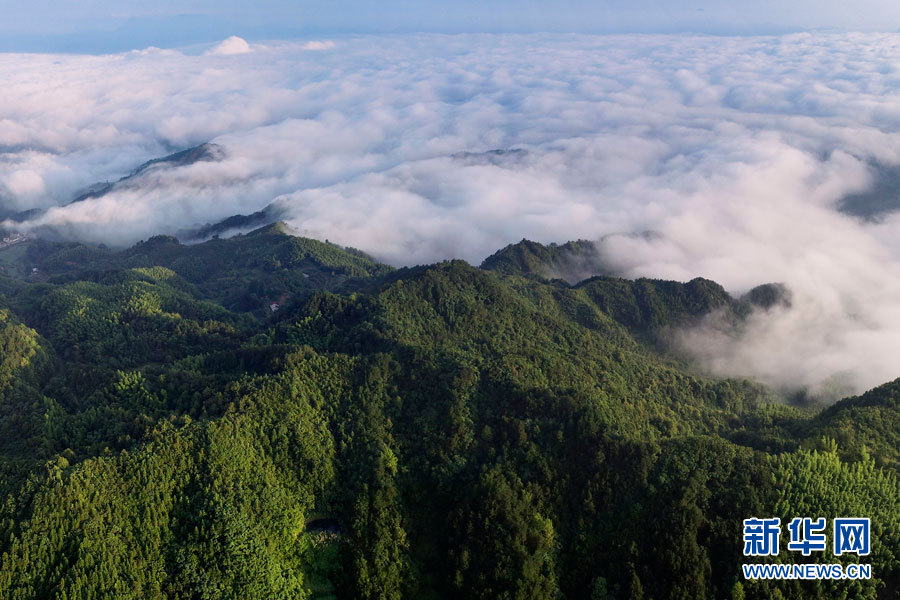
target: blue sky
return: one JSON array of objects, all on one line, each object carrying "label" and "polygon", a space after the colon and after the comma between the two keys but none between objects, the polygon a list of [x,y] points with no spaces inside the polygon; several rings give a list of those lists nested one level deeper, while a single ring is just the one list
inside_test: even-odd
[{"label": "blue sky", "polygon": [[777,33],[814,28],[895,31],[900,27],[900,4],[883,0],[860,0],[852,3],[841,0],[760,0],[749,2],[745,0],[557,0],[550,2],[511,0],[458,0],[451,2],[432,0],[362,0],[297,2],[284,0],[267,0],[251,3],[229,0],[185,2],[162,0],[155,2],[128,0],[0,0],[4,17],[0,25],[0,51],[57,51],[96,52],[119,51],[150,46],[173,47],[212,42],[234,34],[252,40],[348,33],[386,33],[419,31],[453,33],[462,32],[677,32],[684,31],[715,34]]}]

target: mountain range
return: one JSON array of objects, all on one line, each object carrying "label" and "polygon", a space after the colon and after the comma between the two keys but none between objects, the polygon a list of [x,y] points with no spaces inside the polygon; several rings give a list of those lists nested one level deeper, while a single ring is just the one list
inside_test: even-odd
[{"label": "mountain range", "polygon": [[[791,301],[787,289],[764,285],[737,299],[706,278],[682,282],[598,276],[570,283],[558,273],[594,251],[587,241],[545,246],[528,240],[502,248],[478,267],[457,260],[400,269],[381,264],[359,250],[300,237],[279,221],[230,238],[185,245],[172,236],[156,236],[126,249],[31,239],[0,251],[0,487],[0,597],[7,598],[811,598],[894,598],[900,583],[900,379],[828,407],[799,405],[753,381],[707,377],[667,342],[671,333],[714,315],[738,328],[749,313]],[[873,553],[866,557],[782,552],[774,561],[872,563],[873,579],[852,581],[749,581],[742,578],[742,520],[754,516],[871,517]]]}]

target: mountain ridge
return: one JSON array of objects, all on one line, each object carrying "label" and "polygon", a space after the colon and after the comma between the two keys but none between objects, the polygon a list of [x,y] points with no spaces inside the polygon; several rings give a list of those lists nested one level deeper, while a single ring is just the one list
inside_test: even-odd
[{"label": "mountain ridge", "polygon": [[[844,580],[797,588],[794,582],[748,583],[741,578],[741,521],[751,515],[871,517],[873,579],[853,583],[857,598],[888,599],[900,580],[900,466],[896,449],[900,379],[825,409],[792,405],[757,382],[703,376],[649,342],[647,335],[747,305],[707,279],[678,282],[596,276],[573,284],[529,273],[480,269],[460,260],[396,269],[334,244],[293,236],[286,224],[276,222],[243,235],[191,245],[161,234],[122,250],[43,240],[27,240],[23,259],[38,265],[38,274],[0,278],[0,428],[0,597],[245,598],[480,598],[518,589],[538,600],[661,597],[839,598],[847,594]],[[507,255],[540,272],[542,248],[530,242]],[[779,304],[778,286],[757,292],[760,311]],[[324,519],[332,524],[327,532],[310,525]]]}]

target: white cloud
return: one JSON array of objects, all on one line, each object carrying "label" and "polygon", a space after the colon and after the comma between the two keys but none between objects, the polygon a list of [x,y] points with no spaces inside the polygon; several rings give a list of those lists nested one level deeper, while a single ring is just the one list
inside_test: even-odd
[{"label": "white cloud", "polygon": [[7,178],[6,183],[7,193],[14,198],[32,198],[41,194],[45,190],[42,177],[36,171],[29,169],[19,169],[21,170],[12,171]]},{"label": "white cloud", "polygon": [[[393,264],[412,264],[459,256],[475,263],[501,246],[525,237],[546,242],[579,238],[602,239],[601,255],[623,275],[686,279],[705,275],[737,294],[763,282],[782,281],[794,291],[794,308],[757,314],[740,340],[709,329],[688,334],[683,342],[715,373],[756,376],[774,385],[797,381],[819,390],[838,379],[855,392],[900,375],[900,363],[891,352],[900,345],[900,215],[865,224],[834,209],[841,197],[871,184],[870,162],[900,166],[900,36],[884,34],[799,35],[759,38],[667,36],[422,36],[349,38],[336,45],[329,42],[286,42],[260,46],[238,60],[220,61],[168,51],[90,57],[0,55],[0,74],[5,82],[0,137],[0,204],[17,209],[65,204],[76,191],[96,181],[114,180],[149,158],[210,140],[224,149],[224,159],[147,174],[146,185],[51,210],[24,227],[54,226],[69,237],[122,244],[260,209],[276,198],[300,232],[364,249]],[[517,147],[528,152],[476,161],[453,154]]]},{"label": "white cloud", "polygon": [[232,36],[224,40],[205,53],[208,55],[228,55],[245,54],[253,51],[247,41],[240,37],[236,36]]},{"label": "white cloud", "polygon": [[312,51],[333,49],[335,47],[335,43],[332,41],[322,41],[314,40],[303,44],[302,48],[306,50],[314,50]]}]

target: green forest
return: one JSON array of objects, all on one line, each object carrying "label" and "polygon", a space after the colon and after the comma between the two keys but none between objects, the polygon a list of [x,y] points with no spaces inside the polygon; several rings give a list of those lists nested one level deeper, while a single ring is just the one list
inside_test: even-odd
[{"label": "green forest", "polygon": [[[500,599],[504,600],[891,599],[900,597],[900,379],[828,406],[787,396],[751,381],[708,377],[666,345],[666,333],[716,312],[738,325],[750,313],[783,300],[778,286],[763,286],[738,299],[710,280],[679,282],[599,276],[574,283],[552,278],[568,254],[586,251],[582,242],[550,247],[526,241],[504,248],[477,268],[459,260],[396,270],[355,249],[293,236],[279,222],[244,235],[189,245],[161,235],[124,250],[31,239],[0,253],[0,599],[31,599]],[[752,517],[870,517],[871,555],[787,552],[757,561],[743,555],[742,520]],[[871,563],[871,580],[745,581],[742,562]]]}]

